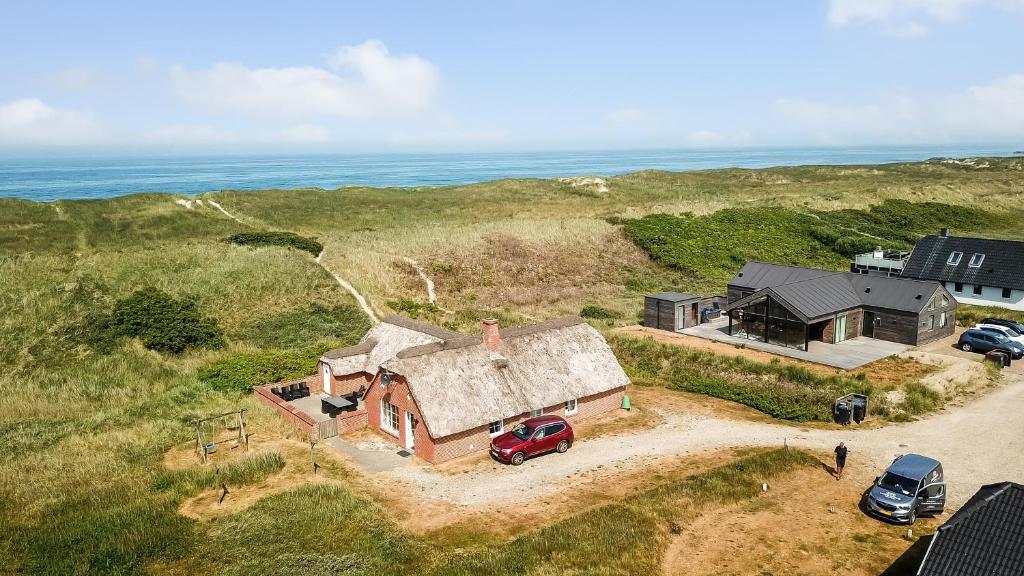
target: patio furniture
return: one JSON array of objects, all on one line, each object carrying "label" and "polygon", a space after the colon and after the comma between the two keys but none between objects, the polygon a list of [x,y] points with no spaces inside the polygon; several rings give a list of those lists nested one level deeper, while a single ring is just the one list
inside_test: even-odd
[{"label": "patio furniture", "polygon": [[296,388],[294,384],[290,384],[283,387],[282,392],[282,398],[287,401],[293,400],[298,397],[297,395]]},{"label": "patio furniture", "polygon": [[278,386],[271,388],[271,392],[276,396],[278,397],[282,397],[282,387]]},{"label": "patio furniture", "polygon": [[305,382],[301,382],[296,385],[296,393],[298,398],[304,397],[308,397],[310,395],[310,391],[308,386]]},{"label": "patio furniture", "polygon": [[322,413],[327,414],[331,417],[336,417],[339,412],[349,410],[356,405],[345,398],[340,396],[324,396],[321,400],[321,409]]}]

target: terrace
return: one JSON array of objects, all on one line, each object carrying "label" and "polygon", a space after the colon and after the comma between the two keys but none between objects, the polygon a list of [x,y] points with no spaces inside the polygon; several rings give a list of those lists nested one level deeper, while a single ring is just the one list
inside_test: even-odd
[{"label": "terrace", "polygon": [[[253,392],[257,398],[276,409],[283,418],[295,424],[313,439],[325,439],[364,428],[367,424],[367,413],[362,399],[356,394],[345,397],[326,395],[314,385],[320,380],[316,375],[300,379],[256,387]],[[274,390],[313,384],[315,387],[307,387],[306,392],[290,397],[286,394],[276,394]]]}]

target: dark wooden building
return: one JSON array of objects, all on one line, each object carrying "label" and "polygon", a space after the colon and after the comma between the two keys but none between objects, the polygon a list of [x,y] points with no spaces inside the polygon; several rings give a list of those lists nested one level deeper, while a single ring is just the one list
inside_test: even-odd
[{"label": "dark wooden building", "polygon": [[644,326],[675,332],[700,324],[703,320],[702,315],[705,309],[717,309],[725,300],[719,296],[703,297],[687,293],[673,292],[664,292],[646,296],[644,310]]},{"label": "dark wooden building", "polygon": [[749,261],[728,284],[728,303],[723,308],[729,315],[729,334],[805,350],[810,340],[834,343],[861,336],[913,345],[919,345],[953,334],[957,302],[939,283],[896,277],[885,277]]}]

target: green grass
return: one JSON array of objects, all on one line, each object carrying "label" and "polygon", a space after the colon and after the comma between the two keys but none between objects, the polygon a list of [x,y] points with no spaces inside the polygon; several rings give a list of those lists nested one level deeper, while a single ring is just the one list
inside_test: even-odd
[{"label": "green grass", "polygon": [[267,231],[237,233],[227,238],[228,242],[239,245],[256,247],[277,246],[296,249],[308,252],[314,256],[319,255],[323,249],[323,245],[315,240],[289,232]]},{"label": "green grass", "polygon": [[[872,395],[876,390],[868,380],[837,375],[826,376],[792,364],[755,362],[738,356],[721,356],[701,350],[658,343],[650,338],[640,339],[615,335],[609,342],[624,368],[635,384],[664,386],[669,389],[706,395],[744,404],[776,418],[795,421],[832,421],[831,407],[835,399],[845,394],[856,393]],[[883,396],[876,395],[872,399],[872,410],[883,412],[887,409]]]},{"label": "green grass", "polygon": [[961,304],[957,308],[957,321],[961,326],[972,327],[985,318],[992,317],[1001,318],[1019,322],[1024,322],[1024,312],[1005,309],[997,307],[968,305]]},{"label": "green grass", "polygon": [[[112,199],[41,204],[0,198],[0,408],[0,574],[365,573],[565,573],[650,574],[656,569],[670,522],[683,523],[704,503],[749,497],[764,476],[800,463],[768,455],[688,480],[652,481],[631,497],[562,519],[553,527],[502,543],[484,538],[479,546],[456,550],[401,531],[378,504],[339,477],[336,483],[305,487],[268,498],[245,511],[198,523],[177,514],[183,498],[210,482],[209,470],[168,473],[162,461],[168,449],[190,442],[194,418],[245,407],[250,433],[270,433],[282,425],[276,414],[237,390],[260,379],[301,372],[318,349],[356,342],[368,325],[350,297],[309,255],[283,246],[240,247],[222,239],[257,228],[289,232],[324,244],[324,261],[364,292],[379,311],[425,301],[423,282],[401,259],[413,256],[435,278],[439,291],[438,311],[420,308],[425,316],[461,329],[476,325],[481,317],[498,316],[506,325],[578,313],[589,304],[621,315],[622,323],[634,319],[645,292],[670,288],[718,291],[737,257],[779,258],[764,229],[736,235],[758,213],[809,231],[817,224],[806,214],[850,208],[859,212],[834,216],[839,224],[866,232],[895,226],[888,215],[863,216],[862,211],[889,198],[979,208],[1021,205],[1023,160],[994,160],[992,170],[969,170],[929,163],[863,167],[812,167],[672,173],[649,171],[610,178],[608,194],[585,194],[555,180],[511,180],[441,188],[306,190],[208,194],[249,225],[231,220],[206,203],[186,209],[170,195],[144,194]],[[147,285],[178,299],[189,298],[224,331],[225,348],[164,355],[125,339],[103,355],[75,338],[75,327]],[[698,234],[690,257],[671,268],[650,261],[611,221],[636,220],[653,213],[692,213],[693,222],[728,207],[743,207],[714,220],[734,243],[719,250]],[[792,406],[776,398],[765,408],[782,415],[817,417],[817,382],[803,374],[732,364],[714,365],[729,378],[714,383],[709,373],[670,377],[640,354],[625,363],[648,370],[658,382],[685,387],[714,384],[723,393],[748,394],[754,387],[729,387],[761,378],[808,391]],[[821,245],[803,258],[825,265],[845,265],[834,239],[783,238],[792,250]],[[235,363],[223,372],[248,382],[219,391],[198,377],[203,369]],[[271,474],[279,464],[268,459],[223,472],[244,483]],[[985,235],[1019,238],[1024,229],[1019,211],[1012,222],[995,222]],[[916,209],[913,226],[933,226],[941,211]],[[273,358],[253,372],[247,364]],[[709,266],[702,265],[698,252],[706,249]]]}]

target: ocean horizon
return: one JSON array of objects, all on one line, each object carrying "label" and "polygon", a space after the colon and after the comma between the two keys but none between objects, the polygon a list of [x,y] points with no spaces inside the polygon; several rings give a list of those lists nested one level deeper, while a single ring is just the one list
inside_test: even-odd
[{"label": "ocean horizon", "polygon": [[96,199],[150,192],[191,195],[221,190],[245,190],[311,188],[335,189],[346,186],[411,187],[456,185],[510,178],[549,178],[587,175],[612,176],[650,169],[677,171],[807,165],[857,165],[920,161],[935,157],[1010,156],[1020,151],[1010,146],[929,146],[795,147],[791,148],[606,150],[581,151],[319,154],[186,155],[26,157],[0,157],[0,197],[42,201],[65,199]]}]

